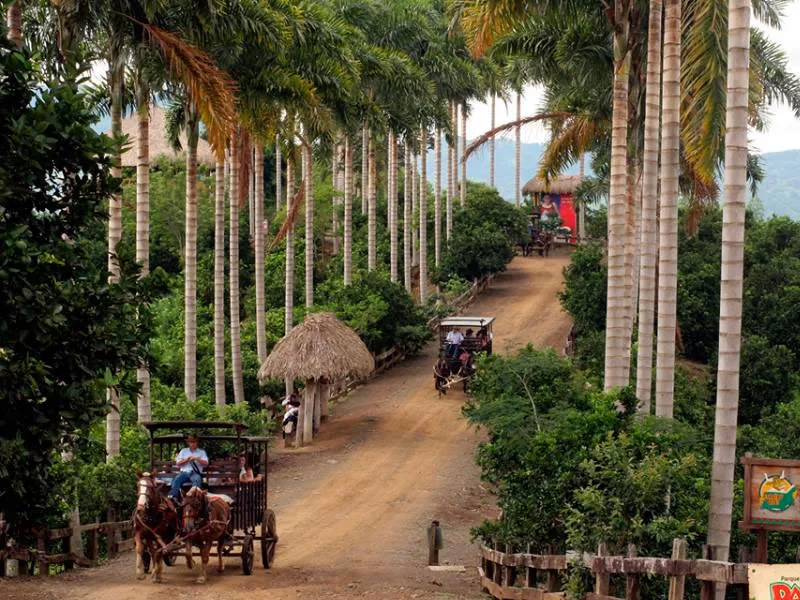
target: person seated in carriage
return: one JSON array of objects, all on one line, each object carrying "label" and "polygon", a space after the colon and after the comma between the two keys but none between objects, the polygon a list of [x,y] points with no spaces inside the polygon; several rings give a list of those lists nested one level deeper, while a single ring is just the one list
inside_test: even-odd
[{"label": "person seated in carriage", "polygon": [[247,455],[243,452],[239,454],[239,467],[240,471],[239,476],[239,481],[245,483],[263,480],[263,474],[254,475],[253,467],[248,462]]},{"label": "person seated in carriage", "polygon": [[478,351],[482,351],[491,354],[492,342],[493,337],[486,327],[482,327],[478,332],[476,337],[478,341]]},{"label": "person seated in carriage", "polygon": [[181,470],[178,474],[172,481],[171,488],[169,496],[175,501],[179,501],[182,485],[189,483],[197,487],[202,487],[203,470],[208,466],[209,462],[208,457],[205,451],[199,447],[199,439],[195,434],[190,434],[187,438],[187,447],[183,448],[176,456],[175,465]]},{"label": "person seated in carriage", "polygon": [[447,345],[448,356],[452,358],[457,358],[459,355],[464,336],[458,328],[455,328],[448,332],[445,340]]},{"label": "person seated in carriage", "polygon": [[434,367],[434,372],[435,388],[439,393],[446,394],[447,390],[447,380],[451,373],[450,363],[444,353],[442,353]]},{"label": "person seated in carriage", "polygon": [[474,369],[474,358],[473,354],[465,349],[462,349],[458,357],[459,365],[459,375],[463,377],[471,375]]}]

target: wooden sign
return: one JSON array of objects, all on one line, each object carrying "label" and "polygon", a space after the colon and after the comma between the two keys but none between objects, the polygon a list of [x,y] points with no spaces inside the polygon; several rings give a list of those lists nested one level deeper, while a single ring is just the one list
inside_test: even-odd
[{"label": "wooden sign", "polygon": [[740,460],[744,467],[744,520],[739,524],[742,529],[753,530],[800,531],[800,500],[797,495],[800,490],[800,460],[759,458],[746,455]]},{"label": "wooden sign", "polygon": [[778,565],[752,564],[748,566],[748,576],[749,598],[756,600],[800,600],[800,564],[782,564]]}]

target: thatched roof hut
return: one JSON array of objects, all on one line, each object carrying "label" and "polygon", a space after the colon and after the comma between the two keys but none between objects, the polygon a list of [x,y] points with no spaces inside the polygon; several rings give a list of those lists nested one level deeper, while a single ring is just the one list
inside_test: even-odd
[{"label": "thatched roof hut", "polygon": [[321,312],[307,315],[304,321],[278,342],[259,370],[258,376],[261,381],[268,378],[281,379],[287,378],[307,380],[323,380],[332,381],[349,377],[358,378],[367,376],[374,368],[374,359],[359,336],[350,328],[336,318],[332,313]]},{"label": "thatched roof hut", "polygon": [[549,183],[540,177],[535,177],[527,182],[523,187],[523,194],[530,195],[537,193],[570,194],[574,195],[581,180],[579,176],[575,175],[563,175],[551,179]]}]

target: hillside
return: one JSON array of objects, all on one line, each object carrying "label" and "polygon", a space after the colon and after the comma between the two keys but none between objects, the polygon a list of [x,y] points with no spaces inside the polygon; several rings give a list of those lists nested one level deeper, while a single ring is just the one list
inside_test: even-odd
[{"label": "hillside", "polygon": [[769,153],[762,155],[763,164],[766,172],[764,181],[759,188],[757,195],[763,205],[766,214],[784,215],[796,219],[800,219],[800,150],[791,150],[783,152]]}]

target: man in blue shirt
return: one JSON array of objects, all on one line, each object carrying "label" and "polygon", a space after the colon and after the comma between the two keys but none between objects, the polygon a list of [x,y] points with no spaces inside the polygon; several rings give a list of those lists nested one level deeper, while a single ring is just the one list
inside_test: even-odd
[{"label": "man in blue shirt", "polygon": [[180,473],[173,479],[170,494],[170,496],[177,500],[180,495],[181,486],[185,483],[190,482],[195,486],[200,487],[202,483],[202,476],[203,470],[208,464],[208,458],[206,452],[198,447],[199,440],[198,437],[192,434],[187,437],[187,441],[188,447],[182,449],[178,454],[176,458],[176,464],[180,469]]}]

